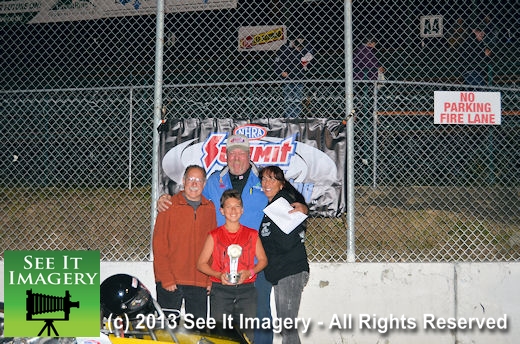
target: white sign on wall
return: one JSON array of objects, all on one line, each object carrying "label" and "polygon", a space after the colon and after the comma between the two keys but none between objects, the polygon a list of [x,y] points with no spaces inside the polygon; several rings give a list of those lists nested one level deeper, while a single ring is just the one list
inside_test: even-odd
[{"label": "white sign on wall", "polygon": [[433,16],[420,16],[420,36],[424,38],[429,37],[443,37],[443,15],[435,15]]},{"label": "white sign on wall", "polygon": [[501,124],[501,96],[500,92],[482,92],[434,91],[434,124],[441,124],[499,125]]}]

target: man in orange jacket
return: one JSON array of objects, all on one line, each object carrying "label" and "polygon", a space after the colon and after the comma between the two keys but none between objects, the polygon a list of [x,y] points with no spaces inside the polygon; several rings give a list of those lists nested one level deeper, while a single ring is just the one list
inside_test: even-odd
[{"label": "man in orange jacket", "polygon": [[158,213],[154,229],[153,238],[154,269],[158,302],[167,315],[173,313],[178,316],[184,299],[186,315],[190,314],[195,318],[205,318],[207,314],[207,294],[210,283],[208,276],[197,270],[197,262],[209,231],[217,227],[214,204],[203,196],[202,192],[206,182],[206,172],[201,166],[191,165],[186,168],[183,179],[184,190],[171,197],[172,205],[165,211]]}]

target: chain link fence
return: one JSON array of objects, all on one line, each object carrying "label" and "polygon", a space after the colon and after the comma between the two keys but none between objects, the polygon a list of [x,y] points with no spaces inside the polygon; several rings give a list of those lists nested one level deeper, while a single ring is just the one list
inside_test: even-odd
[{"label": "chain link fence", "polygon": [[[355,260],[365,262],[516,261],[520,259],[520,56],[518,36],[519,7],[515,1],[357,1],[352,4],[353,50],[345,49],[345,3],[334,0],[306,0],[210,1],[187,0],[165,4],[163,100],[165,118],[237,118],[254,119],[286,116],[284,86],[290,83],[281,76],[281,43],[301,44],[313,54],[302,80],[302,93],[297,102],[299,121],[308,118],[346,119],[345,65],[354,58],[354,104]],[[99,249],[103,260],[149,260],[152,156],[156,19],[154,1],[124,0],[111,2],[58,0],[54,2],[0,1],[0,122],[0,168],[1,240],[3,249]],[[440,125],[433,122],[434,91],[500,91],[502,114],[501,125]],[[345,262],[347,257],[347,219],[310,217],[307,246],[312,262]],[[375,58],[356,57],[357,50],[375,41]],[[485,32],[482,43],[475,42],[477,29]]]}]

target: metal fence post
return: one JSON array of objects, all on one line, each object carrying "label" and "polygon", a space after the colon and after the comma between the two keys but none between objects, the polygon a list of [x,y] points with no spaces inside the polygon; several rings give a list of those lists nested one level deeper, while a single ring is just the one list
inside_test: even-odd
[{"label": "metal fence post", "polygon": [[374,90],[373,95],[374,99],[373,106],[373,122],[372,126],[373,130],[372,143],[372,169],[373,167],[372,176],[372,187],[377,189],[377,145],[378,135],[377,137],[378,131],[378,95],[379,83],[375,81],[374,86]]},{"label": "metal fence post", "polygon": [[[156,40],[155,64],[154,103],[153,140],[152,172],[151,223],[150,233],[153,235],[153,230],[155,223],[157,209],[156,202],[158,198],[159,174],[159,134],[157,129],[161,123],[162,109],[162,97],[163,75],[163,59],[164,37],[164,0],[157,0]],[[150,242],[150,257],[153,261],[152,239]]]},{"label": "metal fence post", "polygon": [[132,154],[133,144],[132,137],[133,133],[132,128],[133,130],[133,94],[134,88],[130,86],[129,95],[129,151],[128,172],[128,187],[130,191],[132,187]]},{"label": "metal fence post", "polygon": [[347,214],[347,262],[351,263],[355,262],[355,226],[354,191],[354,119],[351,115],[353,108],[353,74],[352,53],[353,49],[352,38],[352,0],[346,0],[344,3],[344,13],[345,17],[344,21],[345,43],[345,80],[346,96],[347,140],[346,175]]}]

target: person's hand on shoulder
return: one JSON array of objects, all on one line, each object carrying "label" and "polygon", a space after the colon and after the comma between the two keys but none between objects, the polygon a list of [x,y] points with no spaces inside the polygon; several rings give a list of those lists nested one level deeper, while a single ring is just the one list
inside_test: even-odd
[{"label": "person's hand on shoulder", "polygon": [[172,204],[171,200],[171,196],[167,194],[164,194],[160,196],[157,202],[157,208],[159,212],[162,212],[167,210]]},{"label": "person's hand on shoulder", "polygon": [[297,202],[293,203],[290,205],[294,208],[288,212],[290,213],[299,212],[300,212],[304,214],[308,214],[308,207],[304,204]]}]

